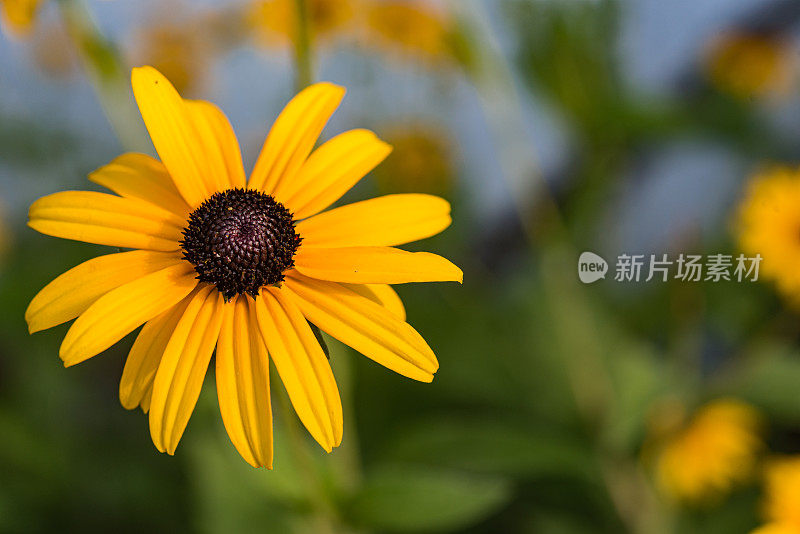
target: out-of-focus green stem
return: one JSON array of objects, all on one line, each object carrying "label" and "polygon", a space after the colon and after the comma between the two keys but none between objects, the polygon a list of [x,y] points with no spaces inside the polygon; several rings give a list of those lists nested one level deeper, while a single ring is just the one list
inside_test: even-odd
[{"label": "out-of-focus green stem", "polygon": [[102,107],[123,148],[130,151],[149,151],[148,136],[137,110],[132,97],[129,80],[129,72],[123,66],[118,53],[113,44],[102,35],[84,0],[59,0],[61,15],[69,35],[76,47],[87,75],[93,84]]},{"label": "out-of-focus green stem", "polygon": [[[469,61],[461,65],[477,88],[519,218],[531,245],[540,248],[543,285],[548,292],[548,301],[553,305],[558,329],[556,336],[569,356],[564,363],[577,408],[597,440],[596,444],[604,470],[604,480],[619,515],[632,532],[662,533],[670,520],[659,507],[637,465],[605,446],[600,431],[614,390],[599,343],[598,329],[587,297],[574,278],[570,279],[564,274],[571,271],[578,256],[565,222],[541,175],[532,147],[533,143],[522,119],[522,101],[514,80],[514,69],[504,56],[479,0],[451,0],[449,5],[461,14],[466,34],[463,42],[473,45],[465,56]],[[546,232],[534,232],[531,213],[534,206],[538,208],[537,217],[547,219]],[[583,331],[583,336],[575,337],[575,330]]]},{"label": "out-of-focus green stem", "polygon": [[337,451],[337,460],[336,465],[343,489],[349,492],[355,491],[360,485],[362,481],[362,469],[357,429],[357,423],[354,410],[355,404],[353,392],[354,377],[354,359],[351,350],[338,345],[332,357],[332,361],[339,389],[343,407],[344,429],[345,438]]},{"label": "out-of-focus green stem", "polygon": [[298,475],[302,476],[309,501],[314,510],[315,516],[315,532],[322,534],[333,534],[337,532],[336,511],[325,490],[325,484],[316,467],[308,449],[306,441],[301,434],[302,430],[297,422],[297,417],[285,392],[280,389],[279,397],[282,410],[282,418],[290,443],[291,452],[298,468]]},{"label": "out-of-focus green stem", "polygon": [[296,23],[294,44],[296,71],[296,90],[299,91],[311,84],[313,79],[312,68],[312,39],[309,21],[309,8],[307,0],[296,0],[294,1],[296,15],[295,19]]}]

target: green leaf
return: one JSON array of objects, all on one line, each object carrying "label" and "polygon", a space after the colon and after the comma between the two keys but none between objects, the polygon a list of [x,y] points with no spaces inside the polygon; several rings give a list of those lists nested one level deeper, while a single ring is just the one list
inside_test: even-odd
[{"label": "green leaf", "polygon": [[476,523],[495,512],[507,502],[511,494],[509,484],[501,479],[491,477],[473,476],[455,472],[416,467],[383,467],[369,474],[362,489],[349,504],[348,510],[351,520],[358,525],[381,532],[430,532],[460,529]]},{"label": "green leaf", "polygon": [[800,382],[800,354],[795,350],[777,342],[766,342],[756,346],[733,378],[732,383],[723,386],[723,393],[738,395],[756,405],[776,418],[789,422],[800,421],[800,398],[797,394],[797,386]]},{"label": "green leaf", "polygon": [[552,431],[543,431],[539,425],[535,431],[529,421],[515,421],[486,417],[473,417],[457,418],[450,416],[420,422],[401,428],[386,456],[394,461],[420,463],[457,468],[478,473],[505,475],[527,479],[564,474],[582,476],[594,466],[591,452],[576,438]]}]

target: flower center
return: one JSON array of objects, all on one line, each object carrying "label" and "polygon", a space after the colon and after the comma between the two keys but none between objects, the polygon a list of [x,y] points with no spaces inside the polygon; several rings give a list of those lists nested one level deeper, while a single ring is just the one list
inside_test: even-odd
[{"label": "flower center", "polygon": [[284,272],[294,266],[293,258],[302,240],[295,230],[291,212],[271,196],[255,190],[237,188],[215,193],[191,213],[180,244],[183,250],[183,257],[193,265],[200,281],[213,283],[223,295],[226,301],[238,294],[257,296],[262,286],[279,284],[284,278]]}]

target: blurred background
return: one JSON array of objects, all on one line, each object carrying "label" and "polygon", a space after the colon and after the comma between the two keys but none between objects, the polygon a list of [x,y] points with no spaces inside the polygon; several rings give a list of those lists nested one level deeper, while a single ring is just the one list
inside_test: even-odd
[{"label": "blurred background", "polygon": [[[95,189],[85,175],[125,151],[153,152],[129,89],[129,68],[148,63],[160,69],[184,96],[214,101],[228,114],[242,146],[246,169],[251,169],[269,126],[294,92],[298,0],[0,0],[0,532],[97,531],[468,533],[800,533],[800,56],[800,4],[795,0],[305,0],[314,78],[346,85],[349,93],[322,136],[367,126],[395,147],[390,157],[345,197],[344,203],[386,193],[427,191],[453,203],[453,227],[415,247],[444,254],[465,271],[465,283],[399,286],[413,325],[434,349],[442,365],[432,385],[407,381],[330,339],[331,361],[345,401],[345,444],[328,456],[309,442],[306,452],[294,450],[278,412],[274,471],[254,470],[232,448],[219,417],[212,372],[175,457],[159,454],[150,441],[146,416],[121,408],[116,391],[132,336],[84,364],[64,370],[57,353],[66,326],[28,336],[23,310],[39,289],[65,270],[105,251],[102,247],[49,238],[26,227],[27,207],[39,196],[66,189]],[[765,257],[758,281],[683,281],[615,281],[615,260],[620,255],[740,254]],[[593,251],[610,263],[607,278],[585,286],[577,276],[578,255]]]}]

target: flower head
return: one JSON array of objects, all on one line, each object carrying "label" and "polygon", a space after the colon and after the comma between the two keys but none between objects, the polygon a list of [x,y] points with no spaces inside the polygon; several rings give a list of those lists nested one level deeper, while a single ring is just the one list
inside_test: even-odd
[{"label": "flower head", "polygon": [[675,499],[687,502],[701,503],[715,500],[730,491],[734,486],[747,480],[752,474],[756,461],[756,454],[762,445],[759,435],[760,419],[758,413],[750,406],[735,400],[718,400],[704,406],[693,415],[692,419],[667,435],[662,444],[656,464],[659,484],[665,493]]},{"label": "flower head", "polygon": [[143,324],[126,361],[119,391],[123,406],[148,411],[152,440],[160,451],[173,454],[190,418],[214,350],[219,407],[229,436],[244,459],[254,466],[272,466],[272,427],[268,365],[271,359],[296,411],[311,434],[328,452],[342,440],[342,407],[331,368],[309,322],[377,362],[409,378],[430,382],[439,365],[431,349],[406,321],[402,303],[389,284],[463,279],[459,268],[438,255],[402,251],[395,246],[434,235],[450,225],[449,203],[429,195],[389,195],[325,211],[392,150],[369,130],[350,130],[312,150],[321,131],[345,93],[343,87],[321,82],[302,91],[287,105],[272,127],[249,179],[245,178],[238,142],[225,115],[211,103],[182,99],[166,78],[150,66],[133,70],[133,93],[161,161],[142,154],[125,154],[90,175],[90,179],[117,194],[65,191],[39,199],[31,206],[29,226],[47,235],[134,250],[104,255],[86,262],[57,277],[34,298],[25,314],[31,333],[75,319],[60,347],[60,357],[68,367],[100,353]]},{"label": "flower head", "polygon": [[791,81],[794,70],[794,60],[785,40],[779,36],[757,34],[753,33],[727,32],[712,43],[706,60],[709,77],[717,88],[735,97],[745,99],[785,93]]},{"label": "flower head", "polygon": [[770,522],[779,524],[785,527],[792,527],[795,532],[800,532],[800,456],[772,459],[765,467],[765,491],[764,516]]},{"label": "flower head", "polygon": [[177,90],[182,92],[195,88],[203,78],[207,67],[209,57],[214,52],[208,32],[198,30],[194,24],[185,24],[163,23],[154,22],[143,27],[137,39],[137,48],[134,54],[137,58],[145,59],[147,63],[152,65],[165,75]]},{"label": "flower head", "polygon": [[385,135],[394,148],[393,152],[384,165],[376,170],[376,178],[382,189],[391,192],[422,192],[446,196],[452,190],[454,175],[451,146],[448,138],[434,127],[419,125],[412,127],[395,127],[388,130]]},{"label": "flower head", "polygon": [[[249,6],[247,17],[248,21],[259,41],[268,46],[281,45],[286,45],[294,42],[296,29],[298,25],[295,0],[257,0]],[[315,39],[327,39],[348,28],[349,24],[353,21],[355,8],[352,0],[310,0],[307,4],[310,31]]]},{"label": "flower head", "polygon": [[29,33],[32,27],[42,0],[0,0],[0,20],[5,31],[9,34],[19,36]]},{"label": "flower head", "polygon": [[451,29],[447,17],[427,3],[423,2],[410,3],[402,1],[389,0],[378,2],[369,2],[365,12],[368,37],[375,45],[384,48],[390,52],[398,52],[403,55],[423,57],[434,60],[444,59],[451,54]]},{"label": "flower head", "polygon": [[800,169],[784,167],[773,167],[759,172],[749,183],[745,197],[739,208],[738,227],[739,246],[745,254],[755,255],[760,254],[763,259],[760,266],[760,275],[764,278],[775,282],[779,291],[795,303],[800,303],[800,219]]}]

